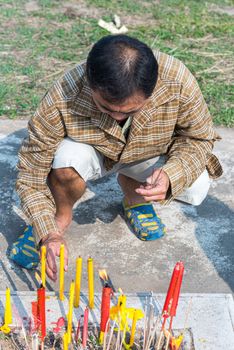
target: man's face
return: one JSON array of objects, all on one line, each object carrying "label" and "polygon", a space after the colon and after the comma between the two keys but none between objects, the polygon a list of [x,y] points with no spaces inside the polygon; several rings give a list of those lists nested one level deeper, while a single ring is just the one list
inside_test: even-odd
[{"label": "man's face", "polygon": [[95,103],[97,107],[100,111],[109,115],[118,122],[120,122],[126,119],[131,115],[133,115],[139,112],[145,104],[147,100],[143,95],[137,94],[135,94],[129,98],[124,102],[120,104],[112,104],[105,100],[97,90],[96,91],[92,91],[92,96]]}]

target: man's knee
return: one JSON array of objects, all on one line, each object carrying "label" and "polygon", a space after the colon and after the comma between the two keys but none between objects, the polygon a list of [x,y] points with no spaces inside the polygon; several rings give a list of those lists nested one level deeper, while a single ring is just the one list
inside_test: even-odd
[{"label": "man's knee", "polygon": [[[52,166],[53,170],[61,170],[58,174],[60,181],[67,181],[68,176],[70,180],[73,179],[74,174],[79,174],[84,181],[91,180],[101,177],[103,162],[102,156],[97,152],[93,146],[82,143],[76,142],[66,137],[61,143],[58,148],[55,154]],[[68,174],[67,169],[73,169]],[[65,168],[66,172],[62,170]]]},{"label": "man's knee", "polygon": [[66,168],[62,168],[52,169],[49,175],[49,181],[52,182],[53,182],[54,179],[57,183],[58,182],[63,185],[63,184],[66,185],[67,183],[71,183],[72,181],[76,180],[81,177],[80,176],[76,171],[74,168],[70,167]]},{"label": "man's knee", "polygon": [[210,179],[207,170],[205,170],[192,185],[192,186],[184,190],[176,199],[193,205],[196,206],[200,205],[203,202],[207,195],[209,190],[210,184]]}]

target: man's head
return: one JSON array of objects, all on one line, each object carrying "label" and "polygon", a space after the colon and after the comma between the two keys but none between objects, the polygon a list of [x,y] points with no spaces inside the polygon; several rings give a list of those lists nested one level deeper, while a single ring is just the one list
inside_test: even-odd
[{"label": "man's head", "polygon": [[87,64],[87,78],[93,93],[93,98],[98,108],[102,111],[110,115],[117,120],[124,120],[129,114],[133,114],[142,108],[146,101],[151,95],[156,85],[158,72],[158,65],[151,49],[145,44],[136,39],[123,35],[110,35],[104,37],[95,44],[88,55]]}]

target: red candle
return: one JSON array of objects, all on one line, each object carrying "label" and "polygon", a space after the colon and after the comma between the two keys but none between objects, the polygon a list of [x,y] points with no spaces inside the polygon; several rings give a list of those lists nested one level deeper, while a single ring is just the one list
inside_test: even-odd
[{"label": "red candle", "polygon": [[167,293],[166,298],[163,309],[163,317],[167,318],[168,317],[170,316],[170,310],[169,310],[171,305],[174,292],[175,288],[179,273],[179,267],[178,263],[177,263],[174,268],[170,283]]},{"label": "red candle", "polygon": [[[164,319],[162,327],[163,330],[167,317],[172,317],[176,315],[176,310],[178,303],[179,295],[183,277],[184,267],[183,262],[177,262],[174,268],[167,294],[163,309],[162,315]],[[172,320],[171,318],[170,325],[171,327]]]},{"label": "red candle", "polygon": [[85,348],[87,344],[88,332],[88,320],[89,310],[87,306],[84,313],[84,323],[83,327],[82,340],[82,344],[83,348]]},{"label": "red candle", "polygon": [[109,319],[110,311],[110,302],[112,291],[113,290],[109,287],[105,287],[105,285],[102,290],[102,294],[101,311],[101,315],[100,330],[101,332],[105,332],[106,330],[106,326]]},{"label": "red candle", "polygon": [[171,316],[176,316],[176,308],[177,310],[179,296],[182,282],[184,270],[184,267],[183,262],[176,263],[179,265],[179,272],[177,280],[175,287],[173,298],[173,299],[170,312]]},{"label": "red candle", "polygon": [[41,338],[42,342],[43,342],[46,335],[46,322],[45,303],[45,289],[42,285],[37,291],[37,297],[38,311],[38,315],[39,323],[40,323],[39,327],[41,334]]}]

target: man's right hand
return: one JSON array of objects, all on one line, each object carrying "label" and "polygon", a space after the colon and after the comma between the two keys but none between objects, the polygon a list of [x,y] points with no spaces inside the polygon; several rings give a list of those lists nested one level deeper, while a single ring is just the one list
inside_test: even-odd
[{"label": "man's right hand", "polygon": [[53,280],[55,282],[57,279],[57,274],[56,257],[60,257],[60,248],[61,244],[64,244],[65,249],[64,250],[64,266],[65,266],[64,270],[67,271],[68,261],[68,250],[66,242],[61,234],[57,233],[52,233],[54,234],[50,234],[41,240],[41,246],[46,246],[46,272],[49,278]]}]

